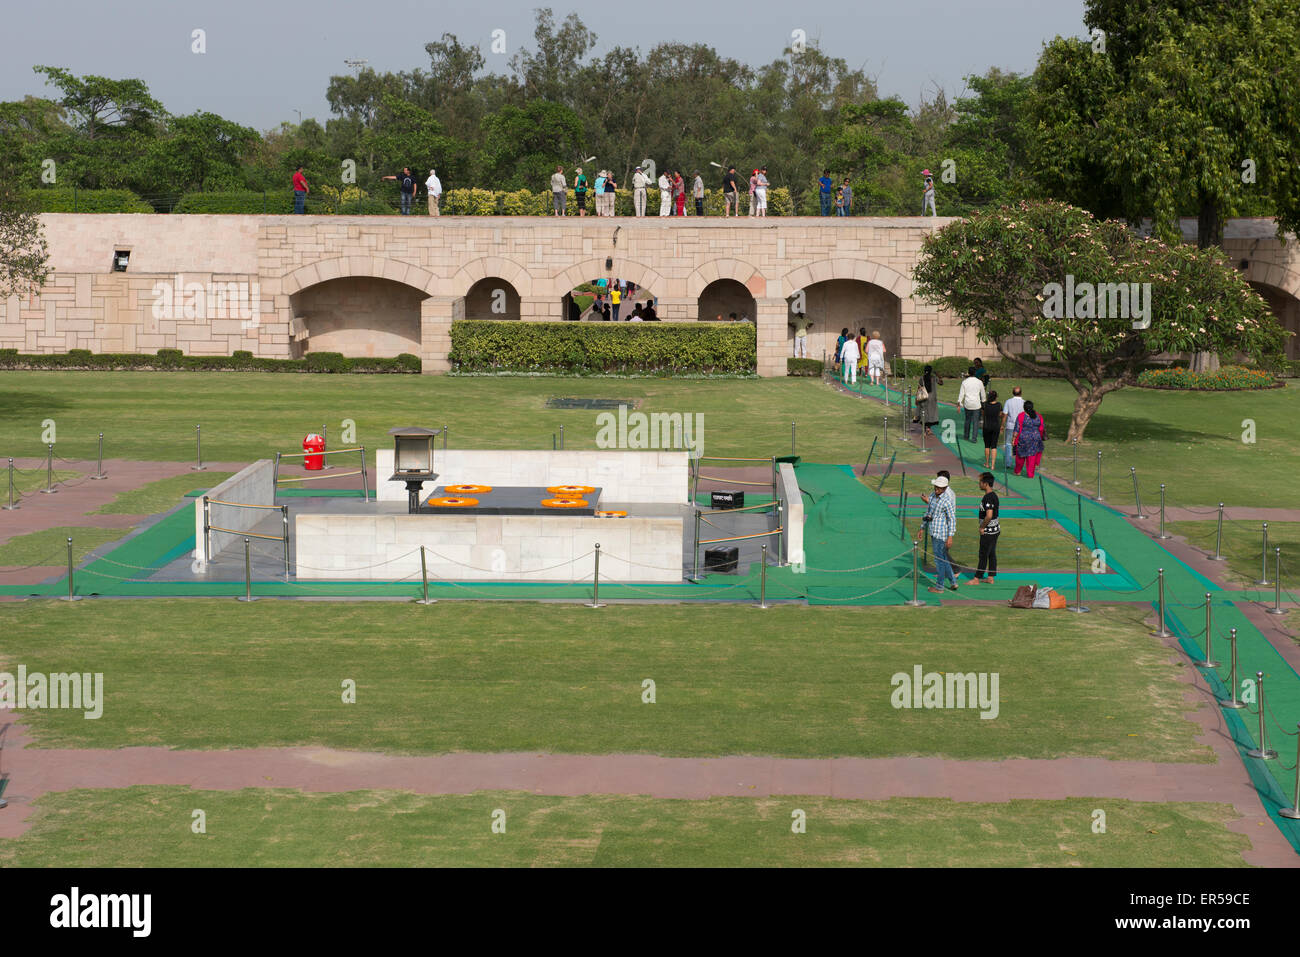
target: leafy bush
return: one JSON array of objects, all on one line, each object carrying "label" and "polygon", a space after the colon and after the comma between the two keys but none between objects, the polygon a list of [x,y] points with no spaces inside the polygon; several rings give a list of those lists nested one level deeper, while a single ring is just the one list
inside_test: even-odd
[{"label": "leafy bush", "polygon": [[1208,391],[1229,391],[1274,388],[1280,385],[1274,375],[1261,369],[1252,369],[1239,366],[1224,366],[1212,372],[1195,372],[1183,367],[1174,367],[1140,372],[1137,383],[1144,387],[1158,389]]},{"label": "leafy bush", "polygon": [[1258,364],[1261,369],[1274,375],[1279,378],[1300,378],[1300,359],[1291,360],[1279,355],[1263,356]]},{"label": "leafy bush", "polygon": [[246,191],[212,192],[195,192],[184,194],[173,209],[174,214],[277,214],[287,215],[294,213],[294,198],[292,190],[277,190],[264,192]]},{"label": "leafy bush", "polygon": [[824,369],[824,364],[822,360],[805,358],[792,358],[787,358],[787,376],[822,376]]},{"label": "leafy bush", "polygon": [[693,323],[521,323],[513,321],[459,320],[452,323],[450,361],[457,372],[517,372],[578,374],[725,375],[753,375],[756,367],[756,330],[748,323],[705,324]]},{"label": "leafy bush", "polygon": [[256,357],[246,350],[238,350],[233,356],[185,356],[180,350],[162,349],[157,356],[142,354],[94,354],[87,350],[73,350],[63,354],[20,354],[17,349],[0,349],[0,369],[40,369],[182,371],[232,370],[277,372],[376,373],[420,373],[421,361],[416,355],[404,354],[391,358],[362,357],[353,359],[344,357],[337,353],[314,353],[303,359],[280,359]]},{"label": "leafy bush", "polygon": [[128,190],[118,189],[108,189],[92,190],[67,187],[53,187],[23,191],[23,197],[29,201],[37,212],[58,213],[154,213],[154,209],[138,195]]}]

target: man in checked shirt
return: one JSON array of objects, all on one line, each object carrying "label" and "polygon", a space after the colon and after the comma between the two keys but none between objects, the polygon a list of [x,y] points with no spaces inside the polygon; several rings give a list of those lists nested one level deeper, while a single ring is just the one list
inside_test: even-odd
[{"label": "man in checked shirt", "polygon": [[932,497],[922,496],[927,505],[927,514],[923,520],[930,536],[935,561],[937,585],[929,587],[929,592],[942,593],[946,587],[951,590],[957,590],[956,579],[949,559],[948,552],[956,531],[956,515],[955,496],[950,490],[948,477],[941,474],[931,481],[935,491]]}]

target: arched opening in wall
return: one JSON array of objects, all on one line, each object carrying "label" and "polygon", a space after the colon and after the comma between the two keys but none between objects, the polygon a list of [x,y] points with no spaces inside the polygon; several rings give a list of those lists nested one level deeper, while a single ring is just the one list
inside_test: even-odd
[{"label": "arched opening in wall", "polygon": [[755,299],[748,288],[742,283],[733,279],[718,279],[708,284],[698,298],[698,317],[700,321],[730,321],[755,320],[757,307]]},{"label": "arched opening in wall", "polygon": [[1277,317],[1284,330],[1293,334],[1287,338],[1284,348],[1286,358],[1293,360],[1300,359],[1300,299],[1274,286],[1252,281],[1250,286],[1263,297],[1272,313]]},{"label": "arched opening in wall", "polygon": [[291,311],[294,318],[291,346],[292,355],[299,357],[309,352],[337,352],[349,357],[392,357],[404,353],[419,355],[421,351],[421,302],[428,296],[424,291],[395,281],[376,277],[355,276],[329,280],[309,286],[290,296]]},{"label": "arched opening in wall", "polygon": [[473,284],[465,296],[465,318],[484,320],[519,320],[521,316],[521,302],[520,295],[510,283],[497,277],[486,277]]},{"label": "arched opening in wall", "polygon": [[863,328],[868,336],[878,330],[889,357],[899,354],[901,339],[901,299],[886,289],[861,280],[836,279],[814,283],[788,296],[787,355],[794,355],[795,317],[801,306],[810,324],[806,352],[808,358],[833,359],[837,338],[845,327],[855,336]]},{"label": "arched opening in wall", "polygon": [[621,321],[638,320],[661,321],[657,307],[658,301],[653,291],[623,277],[601,276],[580,284],[562,297],[561,317],[569,321]]}]

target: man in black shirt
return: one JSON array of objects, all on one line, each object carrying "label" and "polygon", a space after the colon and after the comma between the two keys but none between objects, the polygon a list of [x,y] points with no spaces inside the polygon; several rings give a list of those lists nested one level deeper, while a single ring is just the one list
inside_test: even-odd
[{"label": "man in black shirt", "polygon": [[723,178],[724,210],[724,218],[731,215],[734,209],[735,216],[739,216],[738,201],[738,179],[735,166],[730,166]]},{"label": "man in black shirt", "polygon": [[[991,472],[983,472],[979,477],[979,486],[983,494],[980,506],[979,517],[980,534],[979,539],[978,565],[976,573],[967,583],[994,583],[997,571],[996,545],[1000,533],[999,518],[1000,499],[994,491],[995,479]],[[985,579],[986,568],[989,575]]]},{"label": "man in black shirt", "polygon": [[645,303],[644,308],[642,313],[644,321],[658,321],[657,312],[653,305],[653,301],[648,299]]},{"label": "man in black shirt", "polygon": [[415,180],[409,167],[404,167],[401,175],[391,175],[383,177],[384,180],[396,180],[399,184],[401,199],[401,214],[409,215],[416,188]]}]

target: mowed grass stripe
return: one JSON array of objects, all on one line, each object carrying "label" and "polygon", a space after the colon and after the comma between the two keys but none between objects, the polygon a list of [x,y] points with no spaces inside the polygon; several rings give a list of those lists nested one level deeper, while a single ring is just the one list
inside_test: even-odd
[{"label": "mowed grass stripe", "polygon": [[[728,867],[761,866],[1001,867],[1241,867],[1249,839],[1225,829],[1237,813],[1227,804],[1149,803],[1090,798],[1050,801],[1014,800],[1004,803],[958,803],[944,799],[839,800],[821,797],[723,798],[690,801],[623,796],[550,797],[513,792],[436,796],[387,791],[310,794],[280,789],[197,791],[180,787],[136,787],[114,790],[79,790],[42,796],[32,830],[19,839],[0,841],[0,865],[18,866],[129,867],[603,866]],[[206,833],[192,833],[193,809],[204,810]],[[806,832],[792,832],[793,810],[804,811]],[[1105,833],[1091,831],[1096,809],[1105,810]],[[492,831],[493,814],[504,811],[504,834]]]},{"label": "mowed grass stripe", "polygon": [[[304,745],[404,753],[467,751],[637,752],[687,756],[750,754],[805,757],[939,755],[960,758],[1095,756],[1131,760],[1212,762],[1211,749],[1196,743],[1176,664],[1142,624],[1144,607],[1100,607],[1087,616],[996,607],[864,608],[613,606],[599,611],[565,605],[260,602],[249,606],[229,599],[37,602],[0,606],[0,662],[43,672],[104,672],[104,716],[88,721],[77,711],[26,711],[39,746],[219,748]],[[996,720],[981,719],[978,710],[894,709],[891,676],[919,665],[926,671],[999,672],[1000,710]],[[656,682],[656,704],[642,704],[642,682]],[[356,704],[342,703],[344,680],[356,681]]]}]

